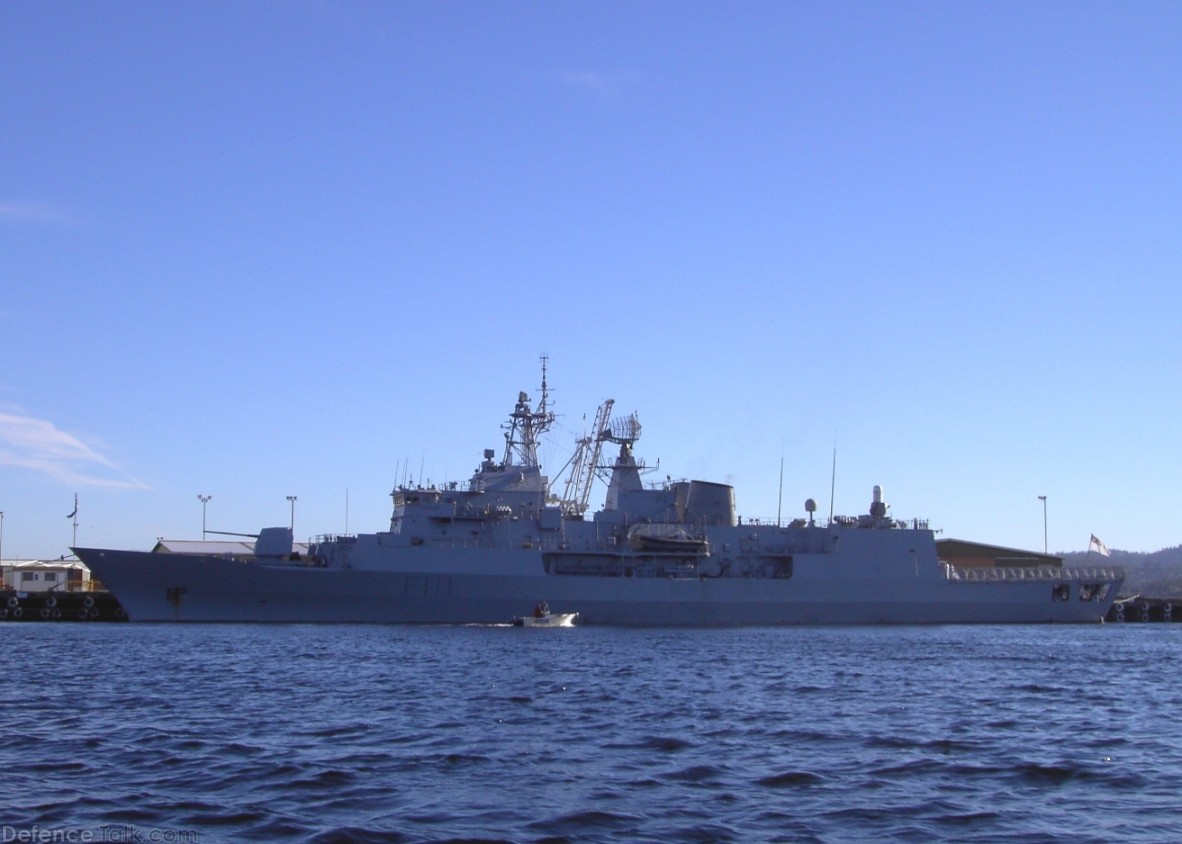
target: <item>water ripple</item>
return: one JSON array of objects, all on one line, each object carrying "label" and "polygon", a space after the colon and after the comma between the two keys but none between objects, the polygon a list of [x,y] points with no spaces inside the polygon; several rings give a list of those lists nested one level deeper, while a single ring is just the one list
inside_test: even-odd
[{"label": "water ripple", "polygon": [[0,685],[0,756],[6,769],[6,830],[194,830],[202,841],[383,842],[932,841],[1182,841],[1176,798],[1182,788],[1182,694],[1173,682],[1182,661],[1174,626],[1067,628],[946,628],[665,631],[579,629],[566,636],[523,636],[514,628],[98,625],[7,625],[0,662],[5,677],[24,676],[29,664],[53,664],[33,682]]}]

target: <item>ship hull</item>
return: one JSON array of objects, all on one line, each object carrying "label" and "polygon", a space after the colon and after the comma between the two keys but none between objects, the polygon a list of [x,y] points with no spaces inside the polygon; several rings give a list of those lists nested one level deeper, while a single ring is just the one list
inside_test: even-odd
[{"label": "ship hull", "polygon": [[[395,488],[388,531],[318,538],[297,550],[290,528],[262,528],[246,557],[201,553],[154,553],[80,548],[74,552],[116,596],[132,621],[443,624],[499,624],[521,617],[544,601],[558,614],[575,613],[587,624],[672,626],[1099,622],[1111,606],[1124,577],[1113,571],[1067,571],[1055,566],[987,571],[960,569],[941,560],[927,522],[891,519],[880,486],[874,486],[869,514],[814,523],[815,503],[806,501],[807,520],[743,523],[731,485],[688,479],[645,485],[632,448],[641,431],[636,415],[609,421],[610,400],[599,408],[595,436],[580,438],[565,496],[557,498],[537,458],[538,439],[556,418],[548,409],[544,365],[541,400],[535,409],[522,391],[504,428],[506,449],[500,462],[490,448],[465,487],[401,484]],[[588,519],[584,511],[590,482],[602,468],[599,449],[606,441],[618,445],[603,508]]]},{"label": "ship hull", "polygon": [[1109,583],[1102,600],[1082,600],[1079,584],[1068,580],[1001,580],[989,582],[956,580],[916,567],[863,562],[864,576],[859,579],[827,559],[798,556],[791,578],[566,576],[545,572],[540,554],[524,557],[520,551],[499,562],[495,553],[454,557],[433,557],[431,566],[402,565],[399,570],[325,568],[306,564],[249,562],[211,556],[76,548],[76,553],[118,598],[132,621],[429,624],[503,624],[545,599],[555,613],[579,612],[581,624],[644,626],[758,626],[828,624],[1100,623],[1113,602],[1120,582]]}]

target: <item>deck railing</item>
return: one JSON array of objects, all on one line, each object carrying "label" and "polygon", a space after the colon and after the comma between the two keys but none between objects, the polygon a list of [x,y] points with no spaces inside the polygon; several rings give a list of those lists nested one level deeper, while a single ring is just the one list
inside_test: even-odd
[{"label": "deck railing", "polygon": [[1047,566],[1025,568],[1015,567],[969,567],[957,566],[941,561],[945,576],[950,580],[977,582],[1004,582],[1030,580],[1063,582],[1093,581],[1100,582],[1114,580],[1125,577],[1123,570],[1118,568],[1066,568]]}]

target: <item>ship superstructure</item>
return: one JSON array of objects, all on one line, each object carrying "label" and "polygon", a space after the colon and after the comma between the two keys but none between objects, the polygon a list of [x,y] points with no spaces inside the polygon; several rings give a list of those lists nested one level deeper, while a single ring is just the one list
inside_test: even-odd
[{"label": "ship superstructure", "polygon": [[[502,623],[544,600],[557,613],[579,613],[581,623],[635,625],[764,625],[833,623],[1084,622],[1101,620],[1114,600],[1124,575],[1113,569],[1029,568],[985,576],[940,561],[928,523],[892,519],[879,486],[874,489],[868,514],[818,523],[812,516],[786,524],[744,523],[737,516],[734,489],[726,483],[669,479],[646,487],[634,448],[642,429],[635,414],[612,419],[610,399],[599,408],[592,431],[578,442],[562,497],[554,494],[538,460],[538,442],[553,423],[544,370],[537,406],[521,391],[504,428],[505,446],[499,461],[489,448],[466,485],[395,487],[389,530],[367,534],[320,537],[295,554],[289,528],[263,529],[249,558],[202,554],[170,554],[78,548],[75,552],[117,596],[133,620],[421,623]],[[608,485],[602,509],[587,517],[591,481],[602,473]],[[610,465],[599,462],[608,445],[618,448]]]}]

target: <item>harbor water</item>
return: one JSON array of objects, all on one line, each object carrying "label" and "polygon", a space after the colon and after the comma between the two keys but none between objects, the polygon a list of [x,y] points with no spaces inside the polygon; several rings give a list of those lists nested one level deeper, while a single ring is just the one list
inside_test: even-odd
[{"label": "harbor water", "polygon": [[1013,626],[692,630],[478,627],[13,624],[0,626],[0,766],[5,772],[0,818],[3,841],[398,842],[469,840],[529,842],[1162,841],[1182,840],[1182,625]]}]

